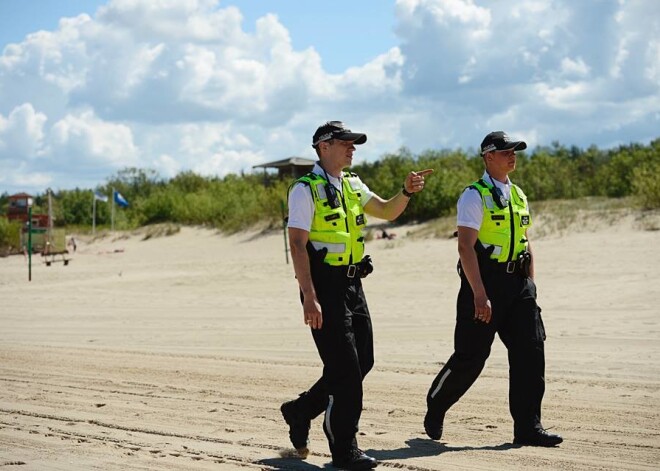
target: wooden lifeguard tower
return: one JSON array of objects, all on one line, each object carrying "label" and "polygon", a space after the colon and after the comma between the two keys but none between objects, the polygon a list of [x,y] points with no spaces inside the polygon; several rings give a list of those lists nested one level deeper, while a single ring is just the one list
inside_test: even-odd
[{"label": "wooden lifeguard tower", "polygon": [[[29,216],[29,209],[30,201],[34,200],[33,196],[26,193],[18,193],[8,197],[7,219],[10,221],[17,221],[25,225],[27,224]],[[33,229],[48,227],[48,214],[38,214],[32,213],[32,223]]]},{"label": "wooden lifeguard tower", "polygon": [[299,178],[312,170],[316,160],[300,157],[293,156],[288,158],[276,161],[261,164],[252,166],[255,168],[263,168],[265,173],[268,168],[273,168],[278,170],[278,178],[283,179],[290,178],[295,179]]},{"label": "wooden lifeguard tower", "polygon": [[64,265],[68,265],[69,259],[64,230],[54,229],[53,224],[51,191],[48,190],[48,214],[30,212],[30,207],[34,199],[32,195],[25,193],[14,194],[8,197],[7,220],[12,221],[17,221],[21,223],[20,240],[21,247],[28,248],[28,239],[31,226],[31,245],[33,253],[41,253],[43,262],[48,266],[57,261],[62,261]]}]

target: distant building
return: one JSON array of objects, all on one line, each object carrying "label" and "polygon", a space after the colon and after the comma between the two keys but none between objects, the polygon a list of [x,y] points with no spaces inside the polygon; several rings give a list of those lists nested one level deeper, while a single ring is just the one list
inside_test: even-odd
[{"label": "distant building", "polygon": [[272,162],[265,163],[253,166],[253,168],[263,168],[264,172],[269,168],[274,168],[278,170],[278,177],[282,179],[289,178],[296,179],[311,171],[316,161],[315,159],[310,159],[299,157],[290,157],[288,158]]},{"label": "distant building", "polygon": [[[33,210],[31,216],[31,237],[32,251],[44,253],[47,251],[51,253],[58,253],[65,250],[65,234],[63,229],[54,230],[51,226],[51,219],[48,214],[37,213]],[[7,220],[21,223],[20,233],[18,236],[18,241],[19,247],[14,247],[14,251],[20,249],[21,253],[29,245],[28,242],[30,232],[28,222],[30,214],[28,201],[34,202],[34,197],[26,193],[18,193],[8,197]],[[49,206],[50,204],[50,192],[49,194]]]},{"label": "distant building", "polygon": [[[19,221],[22,223],[27,223],[29,214],[28,209],[28,200],[30,199],[34,200],[33,196],[26,193],[17,193],[19,194],[12,195],[8,197],[7,219],[10,221]],[[48,214],[38,214],[32,213],[32,225],[34,229],[43,228],[48,228]]]}]

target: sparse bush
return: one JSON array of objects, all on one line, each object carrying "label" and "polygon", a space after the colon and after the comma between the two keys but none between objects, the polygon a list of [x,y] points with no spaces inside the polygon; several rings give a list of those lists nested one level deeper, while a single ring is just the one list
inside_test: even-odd
[{"label": "sparse bush", "polygon": [[660,180],[657,175],[660,175],[660,155],[657,158],[644,163],[633,170],[632,181],[633,193],[637,202],[645,209],[660,209]]},{"label": "sparse bush", "polygon": [[7,255],[13,253],[19,253],[21,249],[20,244],[20,232],[22,227],[20,222],[14,221],[10,221],[3,217],[0,217],[0,255]]}]

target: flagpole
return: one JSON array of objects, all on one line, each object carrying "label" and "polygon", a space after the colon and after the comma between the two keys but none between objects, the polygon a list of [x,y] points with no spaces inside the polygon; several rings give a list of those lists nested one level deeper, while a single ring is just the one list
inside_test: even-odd
[{"label": "flagpole", "polygon": [[97,198],[95,193],[93,192],[93,231],[93,236],[95,236],[95,229],[96,211],[96,202]]}]

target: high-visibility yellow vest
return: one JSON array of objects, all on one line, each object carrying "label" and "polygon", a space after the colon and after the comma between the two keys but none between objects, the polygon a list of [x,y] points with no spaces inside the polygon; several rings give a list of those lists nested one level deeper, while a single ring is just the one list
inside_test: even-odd
[{"label": "high-visibility yellow vest", "polygon": [[359,180],[356,175],[351,173],[345,174],[342,179],[342,195],[337,192],[340,203],[337,208],[331,208],[325,186],[331,184],[322,176],[311,172],[296,180],[309,186],[315,207],[309,238],[317,249],[327,248],[327,254],[323,262],[333,266],[337,266],[353,264],[361,261],[364,253],[364,239],[363,230],[366,225],[366,216],[360,201]]},{"label": "high-visibility yellow vest", "polygon": [[515,184],[511,184],[511,195],[507,206],[500,208],[495,201],[496,197],[493,192],[493,187],[482,179],[469,186],[480,192],[484,209],[482,222],[478,235],[478,239],[486,248],[494,246],[490,258],[499,262],[515,261],[519,254],[528,249],[528,241],[526,237],[526,232],[532,224],[526,197],[522,190]]}]

